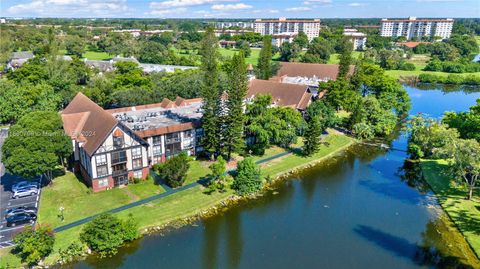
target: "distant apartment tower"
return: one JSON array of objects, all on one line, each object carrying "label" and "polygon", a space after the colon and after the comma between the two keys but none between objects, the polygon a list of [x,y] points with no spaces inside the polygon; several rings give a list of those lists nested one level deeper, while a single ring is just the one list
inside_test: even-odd
[{"label": "distant apartment tower", "polygon": [[386,37],[397,37],[404,36],[409,40],[413,38],[432,37],[437,36],[443,39],[449,38],[451,34],[454,21],[453,19],[418,19],[415,17],[410,17],[407,19],[381,19],[381,36]]},{"label": "distant apartment tower", "polygon": [[313,19],[309,20],[305,19],[295,19],[289,20],[283,17],[282,17],[277,20],[275,19],[256,19],[254,25],[254,31],[263,35],[286,35],[297,34],[300,32],[304,32],[307,36],[310,41],[314,38],[319,36],[320,26],[320,19]]},{"label": "distant apartment tower", "polygon": [[236,28],[247,29],[251,29],[254,27],[254,23],[251,21],[242,21],[236,22],[228,21],[226,22],[216,22],[215,24],[215,28],[218,29],[223,29],[235,27]]},{"label": "distant apartment tower", "polygon": [[350,37],[350,39],[353,44],[353,49],[356,50],[363,50],[366,48],[367,36],[365,33],[359,32],[355,29],[344,29],[343,35],[346,36]]}]

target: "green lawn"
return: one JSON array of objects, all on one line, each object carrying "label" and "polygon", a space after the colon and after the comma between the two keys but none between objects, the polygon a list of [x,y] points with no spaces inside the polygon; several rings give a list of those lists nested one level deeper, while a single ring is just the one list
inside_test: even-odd
[{"label": "green lawn", "polygon": [[211,170],[207,167],[209,166],[209,162],[203,161],[191,161],[190,163],[190,167],[187,173],[184,185],[187,185],[197,181],[202,178],[206,177],[207,176],[211,173]]},{"label": "green lawn", "polygon": [[[260,50],[259,48],[251,48],[251,55],[245,59],[247,64],[251,64],[256,65],[258,61]],[[219,48],[219,51],[220,55],[226,59],[231,57],[240,50],[234,48],[230,49],[223,48]],[[190,54],[197,55],[198,59],[197,63],[200,64],[200,56],[198,56],[198,52],[192,50],[188,51],[183,50],[179,50],[173,47],[171,49],[180,56],[188,56],[190,52]]]},{"label": "green lawn", "polygon": [[[334,53],[336,54],[331,54],[331,55],[327,63],[330,64],[338,64],[339,62],[339,58],[340,54]],[[353,51],[352,53],[352,57],[356,59],[360,59],[363,55],[363,52],[359,51]]]},{"label": "green lawn", "polygon": [[306,165],[312,162],[316,162],[323,158],[325,158],[331,154],[339,151],[351,145],[354,141],[353,139],[344,135],[330,135],[326,137],[325,142],[329,142],[329,146],[322,145],[317,153],[309,157],[305,157],[301,155],[296,154],[292,154],[280,159],[274,160],[265,164],[261,166],[262,175],[266,176],[270,176],[274,177],[286,171],[292,170]]},{"label": "green lawn", "polygon": [[[104,52],[91,51],[87,50],[83,53],[82,58],[90,60],[108,60],[112,58],[112,56]],[[65,55],[67,54],[66,50],[60,50],[59,53]]]},{"label": "green lawn", "polygon": [[[440,72],[426,71],[421,71],[421,69],[417,68],[417,70],[410,71],[400,70],[388,70],[384,71],[389,75],[396,78],[407,77],[418,76],[423,73],[425,73],[437,75],[445,77],[453,73]],[[476,72],[474,73],[465,73],[459,74],[463,76],[469,75],[473,75],[480,76],[480,72]],[[458,74],[453,74],[456,75]]]},{"label": "green lawn", "polygon": [[[56,227],[99,213],[160,193],[164,191],[162,187],[154,184],[153,180],[149,180],[136,184],[131,184],[123,188],[115,188],[111,190],[102,192],[94,193],[72,173],[68,173],[65,175],[54,179],[53,183],[49,186],[43,188],[39,208],[39,218],[38,222],[42,224],[48,224]],[[64,213],[64,222],[61,222],[59,215],[59,207],[65,208]]]},{"label": "green lawn", "polygon": [[480,191],[477,189],[473,199],[471,201],[465,200],[466,194],[466,189],[462,186],[455,186],[446,174],[447,164],[445,160],[422,160],[421,165],[424,177],[436,195],[443,209],[451,218],[455,224],[475,251],[476,255],[480,257]]},{"label": "green lawn", "polygon": [[[159,186],[153,184],[153,180],[129,185],[124,188],[119,188],[97,193],[93,193],[71,173],[67,173],[66,175],[55,179],[53,184],[44,188],[42,192],[39,213],[39,223],[50,224],[55,227],[129,203],[139,199],[149,197],[164,190]],[[205,188],[199,185],[194,187],[148,203],[125,210],[115,214],[124,219],[133,218],[137,220],[141,229],[164,225],[203,213],[235,193],[228,187],[225,193],[216,192],[209,194],[204,193]],[[342,135],[329,135],[325,140],[331,144],[327,146],[322,146],[320,151],[316,154],[307,158],[293,154],[266,164],[262,165],[262,175],[269,175],[274,176],[325,157],[350,145],[355,140]],[[46,264],[51,264],[58,259],[58,251],[67,247],[73,242],[79,240],[79,234],[83,225],[57,233],[54,251],[46,260]],[[187,184],[207,175],[210,171],[207,167],[208,162],[193,161],[187,175]],[[19,260],[6,250],[0,253],[2,257],[0,267],[8,263],[18,268]],[[286,151],[282,148],[275,147],[268,150],[264,158]],[[60,205],[65,208],[65,222],[61,222],[58,216]],[[302,146],[300,141],[295,147]]]}]

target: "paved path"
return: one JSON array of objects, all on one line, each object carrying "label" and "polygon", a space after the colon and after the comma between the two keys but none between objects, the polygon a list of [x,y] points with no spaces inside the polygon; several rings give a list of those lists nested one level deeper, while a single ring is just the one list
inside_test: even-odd
[{"label": "paved path", "polygon": [[[84,218],[68,224],[55,228],[53,232],[60,232],[86,223],[98,216],[107,213],[116,213],[130,208],[148,203],[152,201],[166,197],[171,195],[185,190],[190,189],[199,185],[205,185],[208,181],[208,179],[203,179],[196,182],[177,188],[173,189],[163,183],[159,183],[165,190],[165,192],[134,202],[100,213]],[[256,161],[257,164],[262,164],[270,161],[276,159],[292,154],[297,149],[293,149],[288,151],[281,153]]]}]

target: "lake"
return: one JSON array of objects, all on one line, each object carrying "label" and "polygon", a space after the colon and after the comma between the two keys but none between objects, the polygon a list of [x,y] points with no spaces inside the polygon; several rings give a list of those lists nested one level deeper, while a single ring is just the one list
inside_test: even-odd
[{"label": "lake", "polygon": [[[435,198],[420,180],[403,169],[405,157],[406,135],[399,131],[388,143],[393,147],[388,151],[364,145],[355,145],[344,152],[279,184],[259,199],[235,206],[224,213],[160,235],[147,236],[123,248],[113,258],[99,259],[92,256],[68,267],[81,268],[274,268],[429,268],[442,264],[465,263],[474,260],[472,253],[459,233],[454,229],[438,206]],[[424,113],[440,118],[444,111],[464,111],[474,104],[480,93],[459,91],[423,90],[405,86],[412,99],[411,114]]]}]

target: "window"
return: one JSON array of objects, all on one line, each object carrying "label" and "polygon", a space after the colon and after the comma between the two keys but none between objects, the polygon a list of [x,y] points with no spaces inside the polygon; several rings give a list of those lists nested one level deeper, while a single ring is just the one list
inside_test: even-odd
[{"label": "window", "polygon": [[138,170],[133,172],[133,177],[136,178],[143,178],[143,175],[142,170]]},{"label": "window", "polygon": [[193,136],[193,131],[192,130],[188,130],[184,132],[184,136],[187,138],[189,138]]},{"label": "window", "polygon": [[101,179],[97,179],[98,185],[98,187],[107,187],[108,185],[108,178],[103,178]]},{"label": "window", "polygon": [[112,164],[120,163],[122,162],[127,162],[126,151],[116,151],[111,153]]},{"label": "window", "polygon": [[161,144],[161,136],[154,136],[153,138],[152,136],[153,144],[153,145],[157,145]]},{"label": "window", "polygon": [[132,158],[136,159],[134,158],[141,158],[142,156],[142,148],[140,147],[136,147],[131,149],[132,157]]},{"label": "window", "polygon": [[153,151],[153,156],[160,156],[162,153],[161,149],[161,145],[154,145],[152,149]]},{"label": "window", "polygon": [[97,155],[95,156],[96,164],[96,165],[100,165],[108,163],[107,162],[106,154],[100,154],[102,155]]},{"label": "window", "polygon": [[108,175],[108,169],[106,164],[102,165],[97,165],[97,177],[100,177]]},{"label": "window", "polygon": [[142,165],[142,159],[140,158],[138,159],[133,159],[132,161],[132,165],[133,169],[136,169],[144,167]]},{"label": "window", "polygon": [[114,147],[123,147],[124,143],[124,139],[123,135],[119,136],[113,136],[113,141]]},{"label": "window", "polygon": [[166,134],[166,144],[180,142],[180,133],[178,132],[174,133],[172,133]]}]

